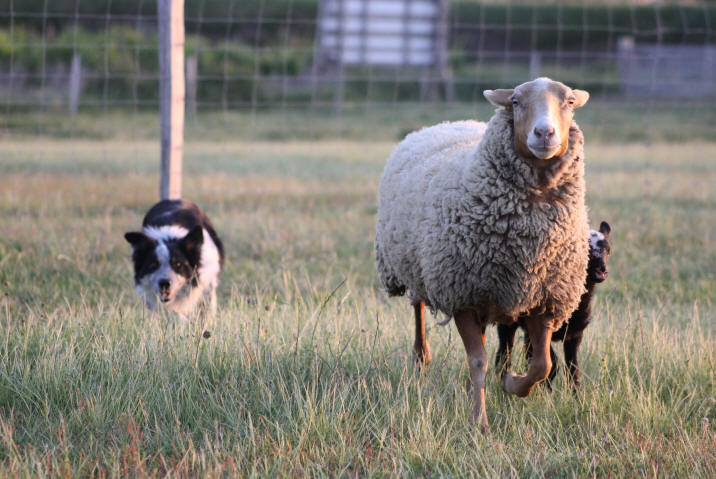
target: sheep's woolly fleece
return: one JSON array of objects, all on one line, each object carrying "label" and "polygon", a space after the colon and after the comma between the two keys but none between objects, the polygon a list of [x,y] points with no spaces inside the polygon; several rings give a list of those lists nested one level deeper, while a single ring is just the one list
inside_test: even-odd
[{"label": "sheep's woolly fleece", "polygon": [[[475,309],[484,321],[510,322],[521,313],[546,314],[553,329],[558,329],[576,307],[585,288],[584,277],[587,266],[589,229],[584,197],[583,136],[575,122],[570,127],[568,150],[562,157],[550,160],[531,160],[520,157],[514,150],[511,112],[499,108],[488,124],[471,121],[444,123],[409,134],[391,154],[381,179],[375,246],[377,269],[382,283],[391,295],[409,294],[412,299],[419,300],[451,317],[460,310]],[[496,305],[500,314],[487,317],[485,311]]]}]

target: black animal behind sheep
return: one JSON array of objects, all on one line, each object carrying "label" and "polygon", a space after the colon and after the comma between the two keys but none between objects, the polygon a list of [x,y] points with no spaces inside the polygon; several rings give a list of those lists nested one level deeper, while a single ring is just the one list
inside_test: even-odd
[{"label": "black animal behind sheep", "polygon": [[[590,254],[587,272],[586,284],[587,292],[582,295],[578,309],[573,312],[569,320],[558,330],[552,334],[552,341],[563,341],[565,360],[568,366],[570,378],[576,388],[579,384],[579,374],[577,352],[582,340],[583,334],[590,321],[592,298],[596,284],[603,282],[608,274],[607,263],[611,250],[608,239],[611,232],[609,223],[602,221],[598,232],[590,230]],[[512,325],[498,325],[499,347],[496,357],[496,366],[498,371],[505,371],[510,364],[515,333],[518,328],[526,329],[522,318]],[[554,378],[558,366],[556,354],[550,345],[550,354],[552,362],[552,368],[549,374],[547,385]],[[525,354],[529,360],[531,357],[531,348],[527,334],[525,334]]]}]

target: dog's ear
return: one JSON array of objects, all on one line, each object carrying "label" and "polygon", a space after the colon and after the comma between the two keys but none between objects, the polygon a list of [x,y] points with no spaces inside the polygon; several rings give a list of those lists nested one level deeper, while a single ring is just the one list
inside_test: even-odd
[{"label": "dog's ear", "polygon": [[196,225],[182,240],[185,249],[188,251],[200,248],[203,243],[203,229],[201,225]]},{"label": "dog's ear", "polygon": [[124,236],[127,242],[128,242],[134,247],[135,247],[145,242],[149,242],[154,241],[143,233],[139,232],[127,232]]},{"label": "dog's ear", "polygon": [[599,231],[603,234],[605,238],[608,238],[611,232],[611,228],[609,224],[607,222],[603,221],[602,221],[600,225],[600,227]]}]

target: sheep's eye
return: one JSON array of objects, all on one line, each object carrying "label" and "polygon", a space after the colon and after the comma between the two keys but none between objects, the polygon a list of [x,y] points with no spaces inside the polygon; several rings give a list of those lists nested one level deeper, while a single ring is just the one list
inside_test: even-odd
[{"label": "sheep's eye", "polygon": [[518,100],[515,98],[513,98],[512,101],[513,106],[517,106],[518,104]]},{"label": "sheep's eye", "polygon": [[568,98],[568,104],[572,106],[573,106],[575,102],[574,98],[570,98],[569,100]]}]

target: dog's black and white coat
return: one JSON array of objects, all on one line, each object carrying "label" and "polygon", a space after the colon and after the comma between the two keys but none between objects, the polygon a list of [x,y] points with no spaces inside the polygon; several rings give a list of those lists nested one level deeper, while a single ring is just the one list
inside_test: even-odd
[{"label": "dog's black and white coat", "polygon": [[157,310],[160,301],[169,310],[184,318],[196,309],[200,302],[204,302],[209,314],[214,315],[216,311],[216,289],[224,260],[223,245],[206,215],[194,203],[184,200],[162,200],[151,208],[144,218],[141,232],[127,232],[124,237],[132,246],[136,292],[151,310]]}]

